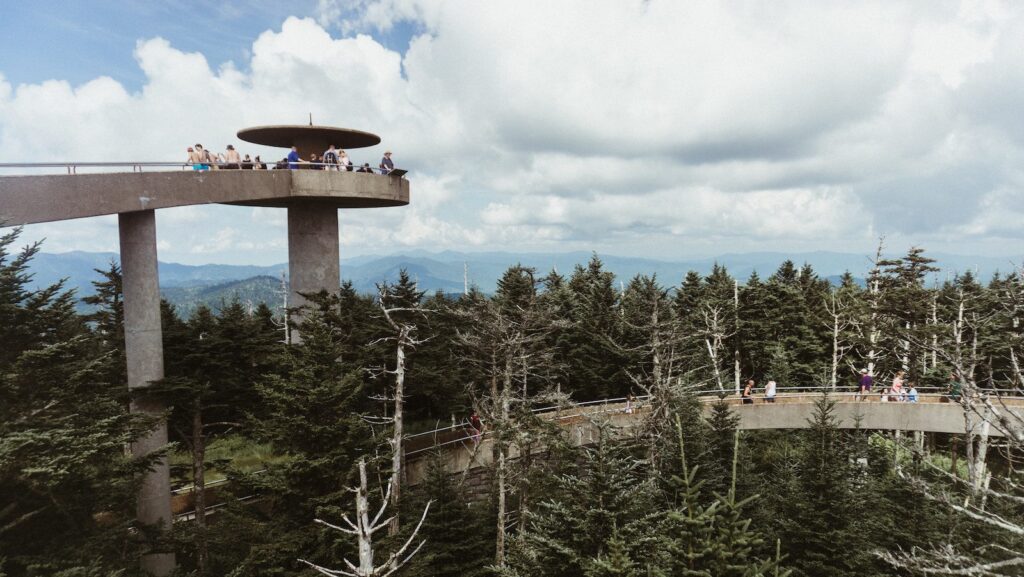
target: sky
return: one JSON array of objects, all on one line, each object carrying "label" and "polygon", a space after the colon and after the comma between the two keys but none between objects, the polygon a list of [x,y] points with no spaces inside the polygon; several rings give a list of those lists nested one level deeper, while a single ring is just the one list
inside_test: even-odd
[{"label": "sky", "polygon": [[[276,159],[284,152],[239,142],[234,133],[250,125],[315,123],[372,131],[383,138],[381,146],[353,151],[353,161],[377,163],[384,148],[392,149],[396,165],[410,170],[411,202],[407,207],[340,211],[342,257],[424,250],[539,252],[584,251],[672,260],[754,251],[872,253],[881,236],[893,253],[918,245],[931,251],[1017,258],[1024,255],[1024,3],[989,1],[817,1],[529,0],[262,0],[251,2],[73,2],[56,11],[46,3],[11,3],[0,20],[0,162],[184,160],[186,146],[199,142],[219,152],[232,143],[243,152]],[[196,205],[157,212],[159,258],[188,264],[273,264],[288,260],[284,209]],[[27,226],[21,241],[44,239],[45,252],[118,250],[114,216]]]}]

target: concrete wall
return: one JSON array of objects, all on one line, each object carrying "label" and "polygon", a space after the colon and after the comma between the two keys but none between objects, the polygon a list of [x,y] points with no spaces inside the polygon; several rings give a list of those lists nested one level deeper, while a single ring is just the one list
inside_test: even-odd
[{"label": "concrete wall", "polygon": [[0,221],[9,226],[190,205],[220,203],[253,206],[286,206],[295,199],[315,199],[332,204],[335,208],[356,208],[406,205],[409,201],[409,182],[401,178],[362,173],[307,170],[232,170],[196,171],[187,170],[168,172],[120,173],[75,175],[14,176],[0,177]]}]

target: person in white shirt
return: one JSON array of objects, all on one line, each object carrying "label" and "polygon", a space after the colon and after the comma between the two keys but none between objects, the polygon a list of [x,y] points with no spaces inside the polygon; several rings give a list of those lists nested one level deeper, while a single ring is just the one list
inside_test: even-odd
[{"label": "person in white shirt", "polygon": [[323,162],[326,166],[326,170],[331,171],[338,171],[339,155],[333,143],[323,154],[322,157]]},{"label": "person in white shirt", "polygon": [[774,403],[776,395],[777,389],[777,383],[773,380],[769,380],[765,387],[764,400],[768,403]]},{"label": "person in white shirt", "polygon": [[344,150],[339,150],[339,164],[341,170],[351,172],[353,169],[353,163]]}]

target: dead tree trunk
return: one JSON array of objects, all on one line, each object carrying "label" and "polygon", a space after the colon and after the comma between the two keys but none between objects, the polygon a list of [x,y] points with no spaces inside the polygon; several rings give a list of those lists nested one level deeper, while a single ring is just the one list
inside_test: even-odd
[{"label": "dead tree trunk", "polygon": [[878,341],[880,337],[880,330],[878,324],[880,302],[880,283],[879,278],[881,273],[879,264],[882,259],[882,253],[884,246],[884,239],[879,242],[874,261],[874,265],[870,274],[871,279],[870,284],[869,300],[870,304],[870,323],[868,329],[868,335],[869,349],[867,354],[868,362],[868,374],[873,377],[875,376],[874,370],[878,354],[877,351]]},{"label": "dead tree trunk", "polygon": [[[737,395],[741,393],[741,377],[740,352],[738,345],[734,350],[734,386]],[[734,280],[734,311],[735,327],[734,334],[739,334],[739,297],[738,280]]]},{"label": "dead tree trunk", "polygon": [[841,336],[843,332],[850,325],[850,321],[844,317],[843,302],[837,298],[836,291],[834,288],[831,292],[829,300],[825,302],[825,307],[832,322],[825,323],[825,326],[829,328],[832,334],[831,387],[833,391],[836,390],[838,381],[838,370],[842,359],[849,347],[844,345]]},{"label": "dead tree trunk", "polygon": [[387,509],[390,495],[385,496],[378,511],[371,520],[370,514],[369,495],[365,460],[361,459],[358,464],[360,483],[359,487],[351,489],[356,495],[356,514],[354,523],[345,513],[341,517],[346,527],[335,525],[316,518],[315,522],[349,535],[354,535],[357,541],[358,565],[344,559],[346,569],[330,569],[316,564],[304,559],[298,559],[320,573],[332,577],[388,577],[397,571],[416,555],[426,541],[421,541],[412,552],[406,556],[406,552],[416,538],[429,511],[432,502],[427,503],[419,522],[405,542],[378,565],[374,560],[373,538],[375,533],[389,525],[391,518],[380,520]]},{"label": "dead tree trunk", "polygon": [[[705,323],[705,342],[717,387],[721,394],[725,395],[724,382],[721,367],[721,359],[724,340],[728,336],[724,331],[722,313],[720,307],[707,305],[702,313]],[[738,382],[736,388],[736,395],[741,394]]]},{"label": "dead tree trunk", "polygon": [[498,447],[498,458],[496,474],[498,504],[496,533],[495,564],[499,567],[504,567],[505,561],[508,476],[508,466],[507,443],[505,439],[510,416],[510,393],[513,385],[512,381],[513,367],[511,354],[506,359],[502,377],[503,381],[500,393],[500,428],[495,440]]},{"label": "dead tree trunk", "polygon": [[405,343],[408,331],[407,327],[402,327],[396,348],[395,389],[394,406],[394,418],[392,445],[393,449],[392,462],[392,472],[390,481],[391,491],[391,505],[393,509],[393,516],[388,531],[389,536],[397,535],[399,531],[401,485],[404,454],[403,440],[404,430],[403,424],[405,370]]},{"label": "dead tree trunk", "polygon": [[395,339],[395,369],[389,372],[394,373],[394,386],[393,413],[391,419],[393,424],[391,444],[392,454],[391,473],[389,491],[393,515],[387,531],[390,536],[398,535],[400,528],[401,504],[401,486],[403,478],[403,466],[405,457],[404,446],[404,397],[408,352],[421,342],[415,339],[416,325],[403,321],[396,313],[414,314],[425,312],[416,305],[404,308],[391,308],[388,303],[390,296],[387,285],[380,285],[379,290],[379,304],[385,320],[394,332],[394,336],[384,340]]}]

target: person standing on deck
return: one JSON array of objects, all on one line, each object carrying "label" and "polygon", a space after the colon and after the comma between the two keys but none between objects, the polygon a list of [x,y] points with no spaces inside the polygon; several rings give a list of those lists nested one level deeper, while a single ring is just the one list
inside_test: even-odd
[{"label": "person standing on deck", "polygon": [[224,168],[229,169],[240,169],[241,159],[239,154],[232,145],[228,144],[226,148],[225,160],[225,164]]},{"label": "person standing on deck", "polygon": [[754,379],[747,379],[746,385],[741,394],[743,404],[753,404],[754,401],[752,397],[754,387],[755,383]]},{"label": "person standing on deck", "polygon": [[331,171],[337,171],[338,169],[339,157],[338,152],[333,144],[322,154],[323,163],[326,165],[326,170]]},{"label": "person standing on deck", "polygon": [[290,151],[287,156],[288,168],[293,170],[299,168],[299,164],[304,162],[301,158],[297,150],[297,146],[292,146]]},{"label": "person standing on deck", "polygon": [[868,370],[865,368],[860,370],[859,389],[858,400],[866,399],[870,393],[873,385],[873,379]]},{"label": "person standing on deck", "polygon": [[766,384],[765,392],[764,397],[765,402],[770,403],[774,403],[776,398],[777,390],[777,383],[773,380],[769,380]]},{"label": "person standing on deck", "polygon": [[391,151],[386,151],[382,159],[379,167],[382,175],[385,175],[389,173],[394,169],[394,165],[391,156]]},{"label": "person standing on deck", "polygon": [[904,378],[905,372],[902,370],[898,370],[894,376],[890,390],[894,401],[904,401]]}]

